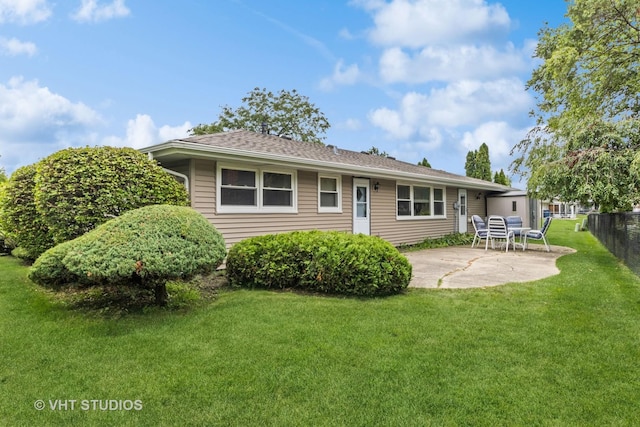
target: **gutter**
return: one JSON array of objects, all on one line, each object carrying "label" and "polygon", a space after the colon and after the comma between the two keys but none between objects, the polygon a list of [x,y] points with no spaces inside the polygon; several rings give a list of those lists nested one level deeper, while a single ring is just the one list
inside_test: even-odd
[{"label": "gutter", "polygon": [[[189,179],[187,175],[168,169],[163,167],[162,169],[169,174],[177,177],[183,179],[185,187],[187,191],[188,194],[189,192]],[[154,159],[152,151],[147,153],[149,159],[152,160]]]}]

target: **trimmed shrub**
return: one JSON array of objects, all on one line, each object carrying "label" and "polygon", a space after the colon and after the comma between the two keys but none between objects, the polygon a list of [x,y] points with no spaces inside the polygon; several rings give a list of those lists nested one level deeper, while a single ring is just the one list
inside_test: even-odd
[{"label": "trimmed shrub", "polygon": [[361,296],[389,295],[400,292],[408,286],[411,276],[412,268],[407,259],[391,244],[378,237],[359,234],[355,235],[338,232],[301,231],[297,232],[259,236],[241,241],[233,246],[229,252],[226,263],[227,275],[231,285],[282,289],[294,288],[315,292]]},{"label": "trimmed shrub", "polygon": [[71,148],[59,151],[41,161],[37,165],[35,196],[35,204],[42,221],[47,227],[54,243],[60,243],[80,236],[101,224],[130,210],[149,205],[164,204],[184,206],[188,205],[188,196],[185,187],[144,154],[131,148],[104,147]]},{"label": "trimmed shrub", "polygon": [[67,241],[47,250],[34,262],[29,271],[28,278],[34,282],[46,287],[57,288],[62,286],[81,282],[81,277],[72,273],[64,266],[63,261],[68,252],[69,248],[73,245],[75,241]]},{"label": "trimmed shrub", "polygon": [[157,303],[164,306],[167,297],[166,282],[173,279],[187,279],[197,274],[206,274],[215,270],[225,258],[226,250],[222,235],[200,214],[191,208],[165,205],[154,205],[133,210],[109,221],[77,239],[65,243],[47,251],[34,264],[29,277],[37,283],[46,286],[55,286],[68,281],[102,285],[136,285],[155,289]]},{"label": "trimmed shrub", "polygon": [[16,252],[22,258],[34,260],[43,252],[54,245],[48,228],[37,211],[34,198],[35,186],[35,177],[37,173],[36,165],[30,165],[19,168],[12,174],[10,179],[4,186],[0,200],[0,223],[6,239],[11,241],[12,245],[20,249]]}]

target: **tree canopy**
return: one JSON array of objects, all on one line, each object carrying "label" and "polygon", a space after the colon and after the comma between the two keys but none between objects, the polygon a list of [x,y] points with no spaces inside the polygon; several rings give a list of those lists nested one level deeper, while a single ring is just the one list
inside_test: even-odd
[{"label": "tree canopy", "polygon": [[494,175],[493,182],[507,186],[511,186],[511,181],[506,175],[503,169],[500,169],[500,172],[496,171]]},{"label": "tree canopy", "polygon": [[373,146],[371,148],[365,151],[365,153],[382,157],[389,157],[389,154],[385,151],[380,151],[377,147]]},{"label": "tree canopy", "polygon": [[487,181],[492,181],[490,158],[489,155],[489,149],[487,143],[482,143],[478,150],[469,151],[466,157],[465,168],[466,176],[481,179]]},{"label": "tree canopy", "polygon": [[286,136],[303,142],[322,143],[325,138],[324,133],[330,128],[330,124],[322,112],[307,97],[300,94],[295,90],[288,91],[284,90],[274,93],[263,88],[255,88],[242,99],[243,105],[235,109],[228,106],[224,106],[216,122],[209,124],[200,124],[190,130],[192,134],[197,135],[242,129],[261,133],[265,132],[279,136]]},{"label": "tree canopy", "polygon": [[570,21],[555,28],[545,27],[539,32],[539,41],[534,56],[542,61],[532,74],[527,86],[536,93],[536,109],[532,112],[537,124],[513,150],[519,155],[512,165],[514,171],[528,178],[528,191],[539,198],[559,197],[564,200],[575,200],[585,203],[597,203],[604,212],[627,210],[640,201],[640,37],[640,9],[637,0],[574,0],[568,4],[567,16]]},{"label": "tree canopy", "polygon": [[432,167],[430,163],[429,162],[425,156],[421,161],[417,163],[417,165],[426,167],[430,168]]}]

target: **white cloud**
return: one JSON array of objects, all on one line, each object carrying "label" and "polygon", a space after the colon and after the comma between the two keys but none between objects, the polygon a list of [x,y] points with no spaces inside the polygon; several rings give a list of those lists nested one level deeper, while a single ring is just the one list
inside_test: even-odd
[{"label": "white cloud", "polygon": [[479,79],[489,78],[493,79],[525,70],[527,66],[523,52],[515,49],[510,43],[501,51],[490,45],[479,46],[467,45],[452,46],[447,48],[429,46],[412,55],[397,47],[386,49],[382,54],[379,62],[380,66],[380,74],[383,80],[389,83],[423,83],[435,80],[442,81],[451,81],[470,78]]},{"label": "white cloud", "polygon": [[394,0],[390,2],[372,1],[360,1],[355,3],[372,13],[375,26],[369,33],[370,40],[375,44],[385,46],[400,46],[416,48],[432,44],[449,44],[491,37],[495,32],[503,33],[511,27],[511,21],[508,14],[502,5],[498,4],[489,5],[485,0]]},{"label": "white cloud", "polygon": [[429,94],[410,92],[403,96],[396,110],[383,107],[370,112],[369,117],[372,124],[386,131],[391,138],[402,139],[409,138],[417,134],[423,137],[432,133],[434,128],[454,128],[460,126],[472,126],[497,117],[513,117],[526,116],[532,102],[523,85],[518,79],[503,79],[487,82],[465,80],[453,83],[443,88],[432,89]]},{"label": "white cloud", "polygon": [[491,121],[482,124],[472,131],[468,131],[464,133],[461,143],[464,148],[469,151],[478,149],[482,143],[486,143],[489,148],[490,159],[494,169],[507,168],[509,163],[507,160],[510,155],[510,151],[514,144],[518,142],[524,138],[529,129],[528,128],[520,129],[513,128],[509,123],[502,121]]},{"label": "white cloud", "polygon": [[21,77],[12,77],[7,84],[0,84],[0,152],[2,164],[10,172],[19,166],[30,164],[45,156],[65,147],[86,145],[95,143],[97,136],[94,129],[103,125],[104,121],[96,111],[81,102],[74,102],[41,86],[37,80],[26,81]]},{"label": "white cloud", "polygon": [[126,136],[123,138],[112,136],[104,138],[102,142],[106,145],[119,146],[127,146],[135,148],[142,148],[173,139],[187,137],[189,129],[194,126],[188,121],[181,125],[172,127],[167,125],[157,128],[151,117],[146,114],[137,114],[135,119],[129,120],[127,124]]},{"label": "white cloud", "polygon": [[126,6],[124,0],[114,0],[108,5],[99,4],[97,0],[82,0],[82,4],[80,7],[71,17],[78,22],[97,22],[104,21],[115,18],[130,16],[130,11]]},{"label": "white cloud", "polygon": [[46,87],[40,87],[38,80],[26,81],[21,77],[12,77],[6,85],[0,84],[0,126],[3,130],[3,134],[22,136],[30,134],[46,133],[56,128],[74,126],[89,126],[99,124],[102,120],[99,114],[81,102],[74,103],[60,95],[53,93]]},{"label": "white cloud", "polygon": [[23,42],[15,38],[8,39],[0,36],[0,54],[3,54],[13,56],[24,54],[29,56],[33,56],[37,52],[37,48],[35,44],[30,42]]},{"label": "white cloud", "polygon": [[338,85],[351,85],[357,82],[361,78],[361,73],[357,64],[353,64],[346,67],[345,68],[343,60],[339,60],[336,64],[332,76],[324,79],[320,83],[320,88],[324,90],[331,90]]},{"label": "white cloud", "polygon": [[46,0],[0,0],[0,24],[7,22],[14,22],[22,24],[31,24],[44,21],[51,15],[51,10]]}]

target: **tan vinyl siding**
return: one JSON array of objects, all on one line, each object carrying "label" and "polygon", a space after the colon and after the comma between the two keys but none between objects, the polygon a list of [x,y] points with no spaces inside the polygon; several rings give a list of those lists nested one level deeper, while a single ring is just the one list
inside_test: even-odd
[{"label": "tan vinyl siding", "polygon": [[191,189],[192,207],[201,213],[211,222],[215,214],[216,204],[215,200],[216,194],[216,187],[215,183],[216,177],[215,162],[210,160],[193,159]]},{"label": "tan vinyl siding", "polygon": [[[470,218],[474,215],[477,215],[484,219],[487,215],[485,195],[481,192],[477,190],[468,190],[468,218]],[[473,226],[470,222],[468,226],[468,231],[473,232]],[[479,193],[481,197],[477,198]]]},{"label": "tan vinyl siding", "polygon": [[195,176],[192,195],[192,206],[206,217],[223,235],[228,246],[249,237],[265,234],[279,233],[298,230],[311,230],[315,229],[328,230],[351,231],[352,224],[351,213],[351,178],[342,176],[342,188],[343,206],[342,213],[318,213],[318,197],[317,172],[297,171],[298,195],[298,213],[230,213],[216,214],[216,166],[214,161],[195,160],[194,166]]},{"label": "tan vinyl siding", "polygon": [[417,243],[427,238],[439,237],[454,232],[454,213],[452,207],[453,201],[457,200],[457,188],[447,188],[445,192],[445,206],[447,218],[441,219],[406,219],[398,220],[396,216],[396,181],[372,179],[372,184],[379,181],[380,187],[378,192],[373,191],[371,199],[371,234],[378,236],[396,245]]}]

